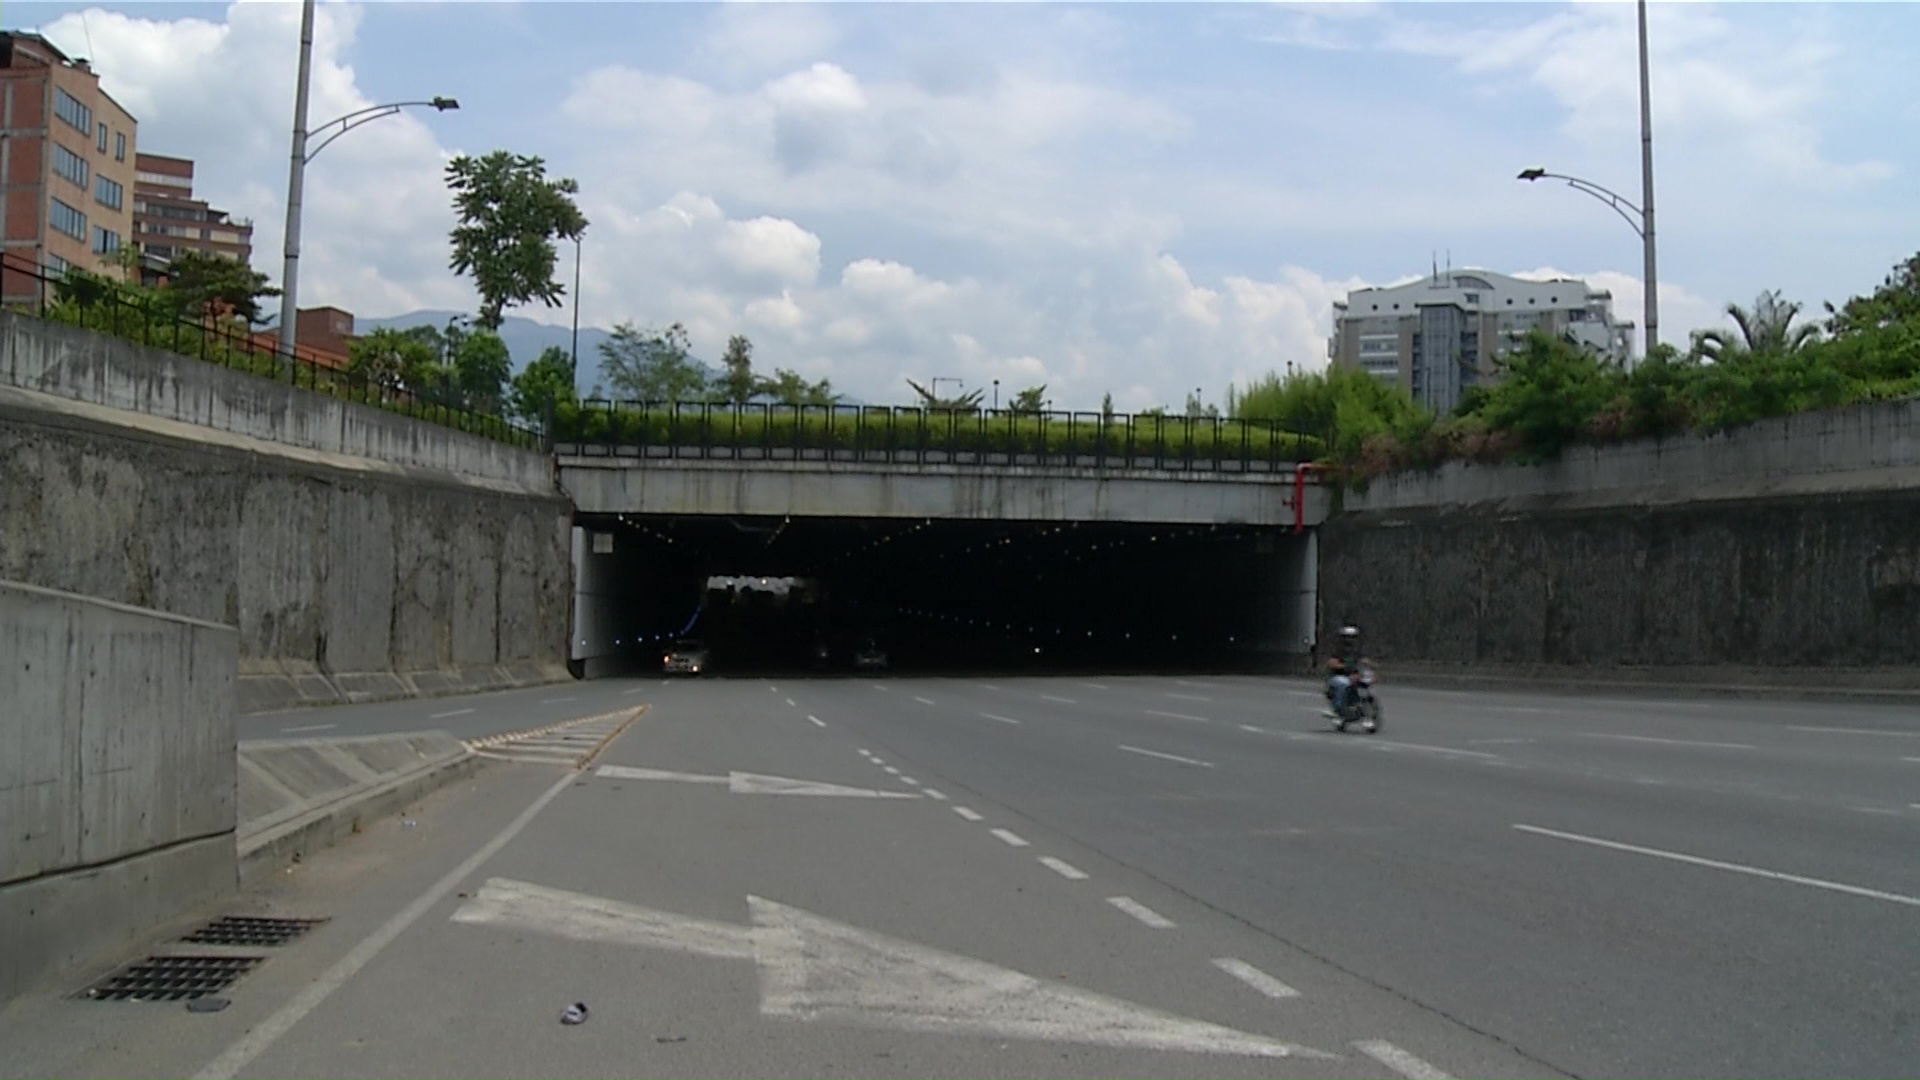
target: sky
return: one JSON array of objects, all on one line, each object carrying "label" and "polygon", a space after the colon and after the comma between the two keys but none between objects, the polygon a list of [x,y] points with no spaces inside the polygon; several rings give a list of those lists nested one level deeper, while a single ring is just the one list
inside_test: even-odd
[{"label": "sky", "polygon": [[[910,400],[905,380],[950,379],[992,395],[1043,383],[1055,408],[1179,406],[1194,388],[1210,403],[1270,372],[1323,368],[1333,302],[1353,288],[1408,280],[1442,264],[1582,277],[1613,292],[1620,317],[1641,318],[1641,242],[1605,205],[1558,184],[1518,182],[1519,169],[1536,165],[1640,196],[1636,44],[1632,3],[849,4],[470,2],[320,3],[310,121],[384,102],[455,96],[459,112],[410,111],[352,131],[308,169],[300,300],[378,318],[423,308],[473,309],[474,293],[447,265],[452,213],[441,171],[453,155],[503,149],[543,157],[552,174],[576,178],[589,227],[583,246],[582,323],[685,324],[697,355],[717,359],[731,334],[749,336],[760,368],[787,367],[870,401]],[[1920,245],[1919,4],[1653,3],[1650,18],[1662,339],[1725,323],[1724,306],[1776,288],[1813,310],[1870,289]],[[107,89],[140,120],[139,148],[197,159],[197,195],[256,222],[254,266],[278,279],[298,31],[298,3],[4,3],[0,24],[42,31],[71,54],[91,57]],[[513,313],[563,325],[573,312],[534,305]]]}]

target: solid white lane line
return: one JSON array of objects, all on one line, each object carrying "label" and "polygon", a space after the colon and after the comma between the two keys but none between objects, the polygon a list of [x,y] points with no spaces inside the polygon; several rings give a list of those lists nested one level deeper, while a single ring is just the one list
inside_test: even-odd
[{"label": "solid white lane line", "polygon": [[571,772],[554,783],[505,828],[306,986],[291,1000],[255,1026],[196,1074],[197,1080],[230,1080],[360,971],[390,943],[436,905],[472,873],[520,834],[542,809],[578,780]]},{"label": "solid white lane line", "polygon": [[1603,733],[1577,732],[1576,735],[1580,737],[1629,741],[1678,746],[1748,750],[1756,749],[1754,745],[1704,741],[1682,740],[1621,734]]},{"label": "solid white lane line", "polygon": [[1163,695],[1167,697],[1177,699],[1207,702],[1214,700],[1208,696],[1185,694],[1169,692]]},{"label": "solid white lane line", "polygon": [[980,713],[981,717],[1012,725],[1019,725],[1021,721],[1013,718],[987,713]]},{"label": "solid white lane line", "polygon": [[[282,732],[287,734],[322,731],[336,728],[338,724],[325,724],[307,725],[282,729]],[[465,710],[469,712],[474,710]]]},{"label": "solid white lane line", "polygon": [[1850,728],[1842,727],[1789,726],[1789,730],[1818,733],[1870,735],[1901,737],[1920,738],[1920,731]]},{"label": "solid white lane line", "polygon": [[1157,929],[1170,929],[1175,927],[1175,923],[1147,907],[1125,896],[1107,898],[1108,903],[1149,927]]},{"label": "solid white lane line", "polygon": [[948,797],[943,793],[935,789],[929,788],[923,788],[923,792],[927,797],[936,801],[947,801]]},{"label": "solid white lane line", "polygon": [[1077,685],[1104,691],[1111,688],[1099,683],[1091,682],[1082,682]]},{"label": "solid white lane line", "polygon": [[1177,685],[1192,687],[1210,689],[1219,689],[1222,687],[1218,684],[1176,679],[1172,681]]},{"label": "solid white lane line", "polygon": [[1190,758],[1135,747],[1123,744],[1117,747],[1121,750],[1137,754],[1194,766],[1209,768],[1216,767],[1211,763]]},{"label": "solid white lane line", "polygon": [[1052,695],[1042,694],[1038,696],[1045,700],[1072,705],[1077,705],[1078,703],[1075,699],[1071,699]]},{"label": "solid white lane line", "polygon": [[1368,738],[1362,745],[1367,745],[1463,756],[1493,760],[1499,760],[1498,755],[1481,752],[1442,747]]},{"label": "solid white lane line", "polygon": [[1204,723],[1211,722],[1208,718],[1194,715],[1148,709],[1143,711],[1148,715]]},{"label": "solid white lane line", "polygon": [[1513,828],[1523,832],[1689,864],[1744,874],[1767,879],[1808,886],[1913,907],[1920,907],[1920,898],[1717,860],[1523,824],[1513,824]]},{"label": "solid white lane line", "polygon": [[440,719],[471,714],[477,711],[477,708],[469,707],[431,714],[429,719]]},{"label": "solid white lane line", "polygon": [[983,816],[968,808],[963,806],[955,806],[951,808],[955,814],[968,821],[973,822],[978,822],[983,820]]},{"label": "solid white lane line", "polygon": [[873,684],[873,689],[883,692],[889,692],[889,688],[880,684]]},{"label": "solid white lane line", "polygon": [[1355,1048],[1410,1080],[1452,1080],[1451,1076],[1428,1063],[1388,1042],[1380,1040],[1368,1040],[1354,1043]]},{"label": "solid white lane line", "polygon": [[1005,828],[990,829],[991,834],[1011,846],[1016,847],[1024,847],[1029,846],[1029,842]]},{"label": "solid white lane line", "polygon": [[812,715],[808,715],[807,719],[818,727],[825,728],[827,725],[817,717]]},{"label": "solid white lane line", "polygon": [[1055,857],[1049,856],[1043,856],[1038,859],[1040,864],[1069,880],[1086,880],[1089,875],[1068,863]]},{"label": "solid white lane line", "polygon": [[978,684],[989,691],[1000,691],[1002,688],[998,686],[989,684]]},{"label": "solid white lane line", "polygon": [[923,697],[916,696],[912,699],[921,704],[931,706],[935,704],[934,702]]},{"label": "solid white lane line", "polygon": [[1481,738],[1467,740],[1471,745],[1528,744],[1537,741],[1532,738]]},{"label": "solid white lane line", "polygon": [[1278,999],[1295,998],[1301,996],[1298,991],[1247,962],[1233,958],[1218,958],[1212,961],[1213,965],[1269,998]]}]

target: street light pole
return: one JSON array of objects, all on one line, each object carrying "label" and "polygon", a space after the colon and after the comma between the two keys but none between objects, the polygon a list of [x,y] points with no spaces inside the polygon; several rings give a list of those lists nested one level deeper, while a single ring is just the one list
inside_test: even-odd
[{"label": "street light pole", "polygon": [[295,326],[300,231],[306,154],[309,93],[316,0],[304,0],[302,9],[300,47],[298,63],[285,226],[283,238],[283,264],[279,343],[282,353],[293,354],[296,342]]},{"label": "street light pole", "polygon": [[1650,354],[1659,341],[1655,231],[1654,184],[1647,18],[1647,1],[1638,0],[1639,86],[1640,92],[1643,197],[1642,204],[1645,292],[1645,352]]},{"label": "street light pole", "polygon": [[578,375],[577,365],[578,355],[580,297],[581,265],[581,236],[575,236],[576,252],[576,261],[573,294],[574,303],[571,351],[571,364],[577,391]]},{"label": "street light pole", "polygon": [[[444,111],[460,108],[457,100],[445,97],[383,104],[356,110],[311,129],[308,125],[309,94],[316,0],[303,0],[300,51],[299,55],[283,250],[282,292],[278,346],[283,353],[293,354],[297,341],[296,330],[298,275],[305,166],[332,142],[362,124],[396,114],[406,107],[425,106]],[[316,145],[309,148],[310,136],[336,128]]]}]

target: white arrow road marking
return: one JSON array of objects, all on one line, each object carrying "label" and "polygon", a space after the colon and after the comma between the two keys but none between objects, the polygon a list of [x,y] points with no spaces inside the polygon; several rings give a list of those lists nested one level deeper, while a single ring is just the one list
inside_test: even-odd
[{"label": "white arrow road marking", "polygon": [[858,928],[755,896],[748,896],[751,927],[682,916],[496,877],[452,915],[457,922],[547,933],[575,940],[624,944],[724,959],[752,959],[759,969],[760,1013],[768,1017],[924,1033],[1026,1039],[1178,1052],[1335,1060],[1332,1054],[1203,1021],[1191,1019]]},{"label": "white arrow road marking", "polygon": [[823,782],[735,771],[726,776],[710,776],[641,768],[607,765],[596,770],[596,775],[612,779],[650,780],[708,784],[726,784],[732,794],[856,797],[861,798],[911,799],[920,798],[917,792],[882,791]]}]

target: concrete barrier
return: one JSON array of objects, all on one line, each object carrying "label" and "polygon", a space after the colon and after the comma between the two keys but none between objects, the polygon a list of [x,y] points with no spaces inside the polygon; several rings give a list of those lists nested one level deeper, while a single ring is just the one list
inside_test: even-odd
[{"label": "concrete barrier", "polygon": [[324,848],[356,832],[363,820],[390,812],[472,772],[482,762],[463,742],[442,731],[432,731],[349,738],[247,741],[238,750],[240,824],[237,839],[241,881],[248,884],[289,864],[305,853]]},{"label": "concrete barrier", "polygon": [[234,707],[238,638],[230,627],[0,580],[0,776],[0,1002],[57,973],[113,956],[148,930],[231,893],[236,887],[235,831],[237,818]]}]

